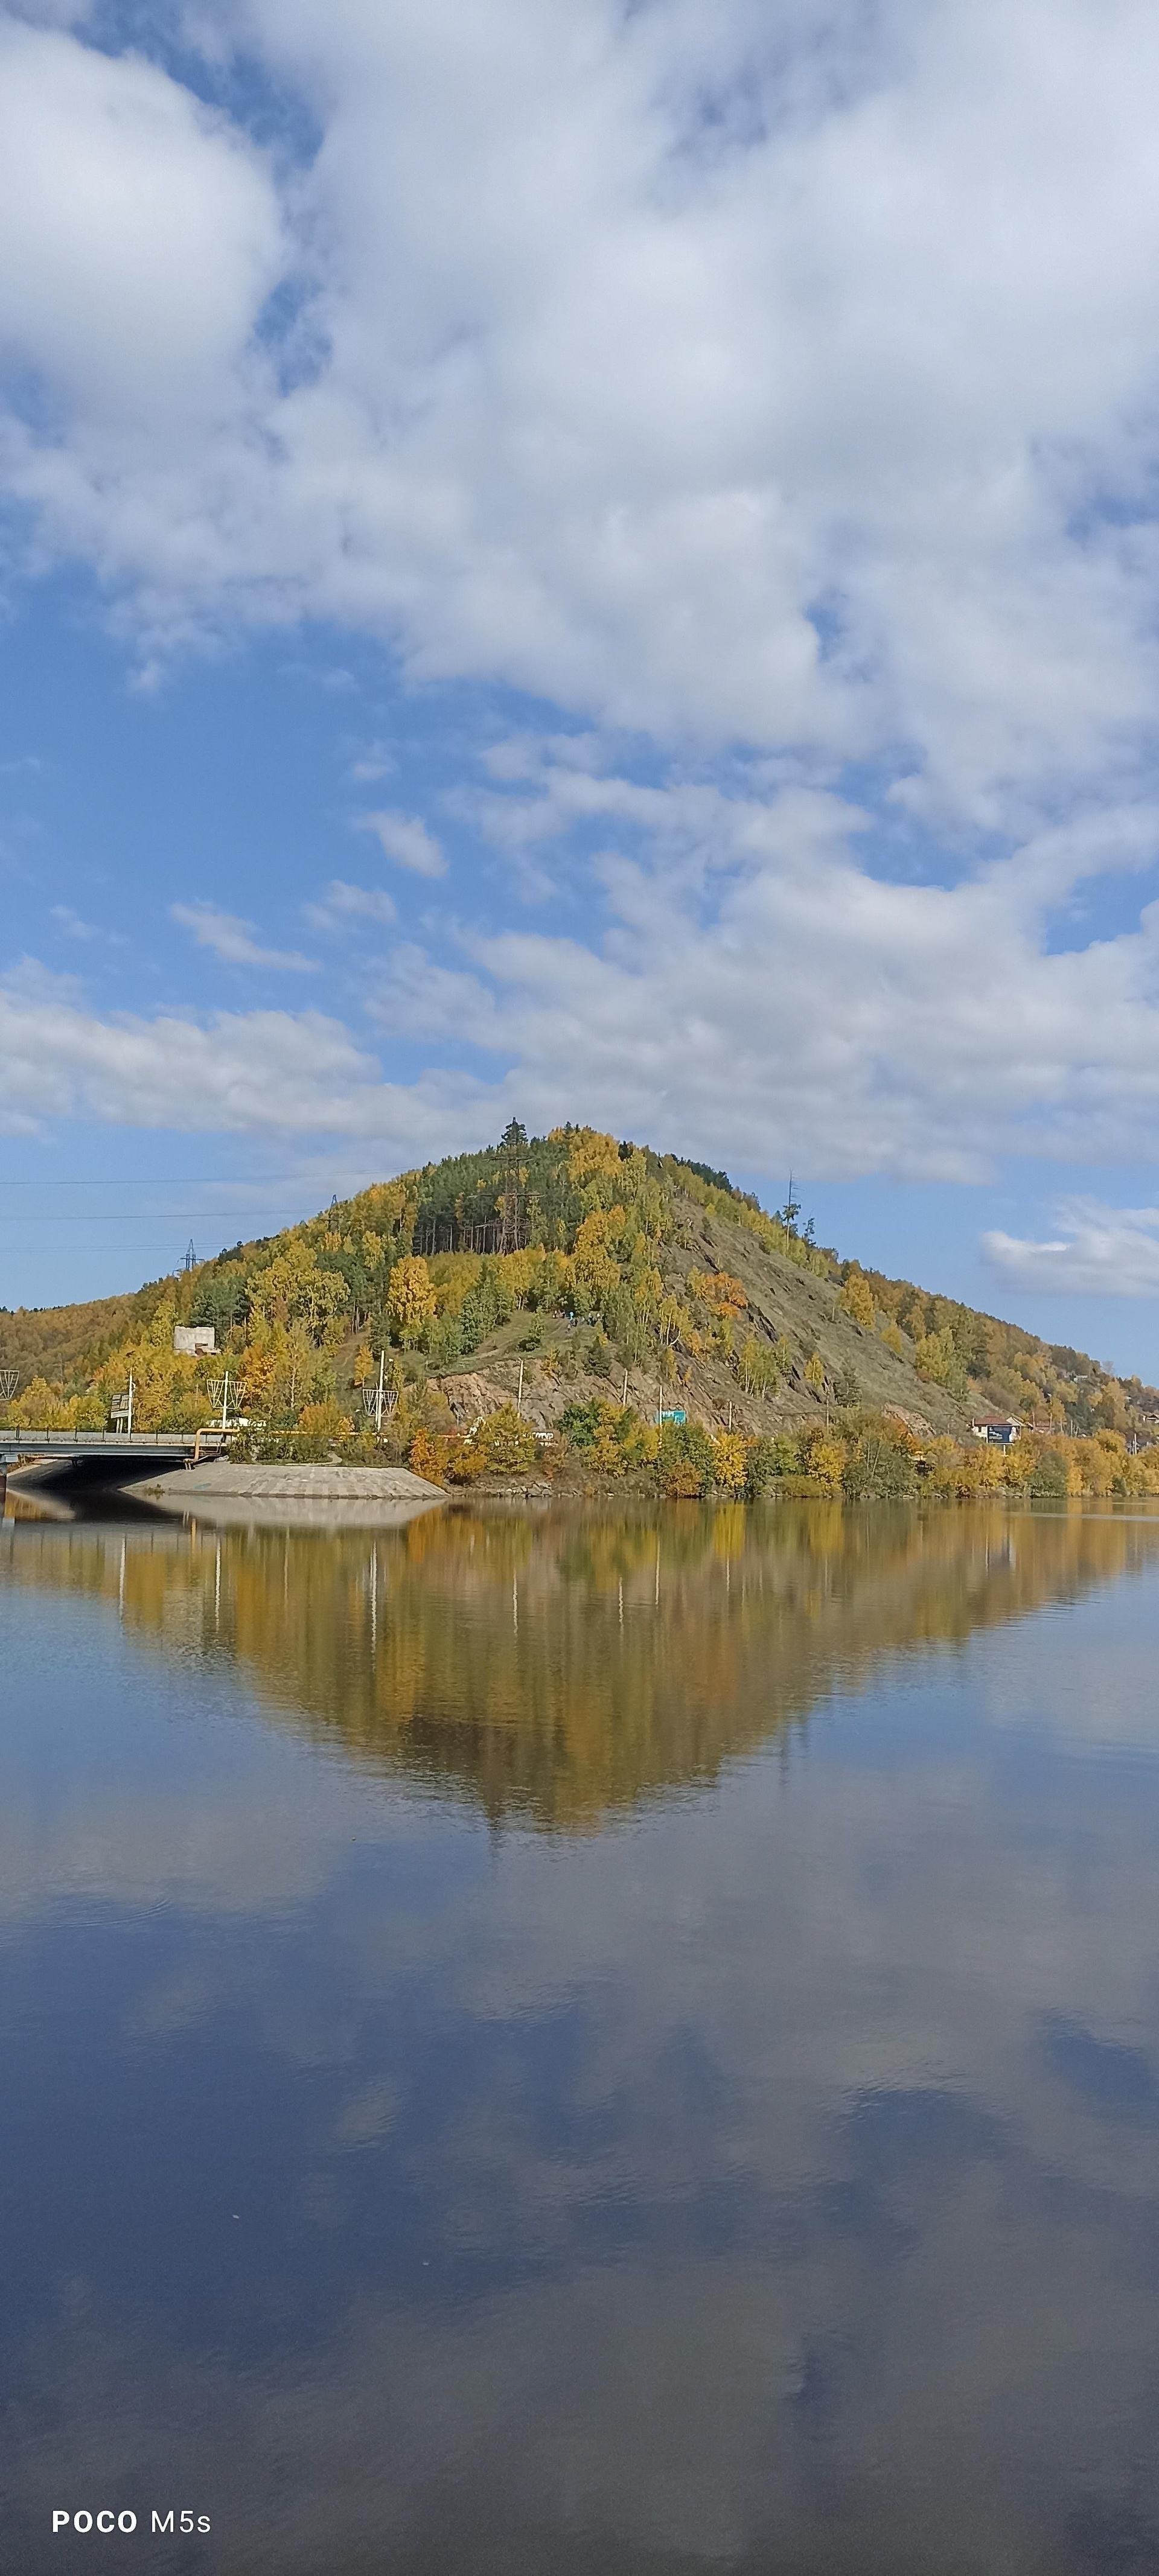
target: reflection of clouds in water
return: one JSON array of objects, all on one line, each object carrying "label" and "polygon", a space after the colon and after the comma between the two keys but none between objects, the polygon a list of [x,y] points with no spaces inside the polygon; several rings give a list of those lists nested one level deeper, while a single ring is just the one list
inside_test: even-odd
[{"label": "reflection of clouds in water", "polygon": [[1062,2542],[1068,2518],[1127,2492],[1143,2524],[1156,2513],[1148,2389],[1154,2354],[1153,2281],[1132,2268],[1130,2242],[1108,2238],[1107,2214],[1069,2199],[1062,2233],[967,2124],[965,2149],[950,2120],[943,2158],[927,2140],[895,2153],[889,2179],[896,2202],[887,2231],[812,2211],[772,2262],[750,2251],[636,2255],[461,2305],[437,2267],[401,2299],[357,2290],[323,2350],[232,2368],[216,2353],[188,2366],[166,2349],[106,2337],[80,2312],[42,2352],[41,2418],[27,2493],[49,2494],[64,2458],[76,2484],[135,2492],[158,2480],[212,2504],[220,2576],[311,2576],[340,2562],[345,2576],[393,2567],[605,2567],[618,2573],[705,2560],[806,2565],[821,2533],[833,2574],[1073,2563]]},{"label": "reflection of clouds in water", "polygon": [[[808,1735],[759,1753],[745,1721],[708,1789],[619,1808],[602,1833],[489,1832],[469,1809],[399,1795],[400,1780],[254,1717],[234,1666],[180,1661],[162,1703],[154,1663],[131,1650],[119,1661],[113,1715],[92,1707],[87,1769],[66,1712],[57,1746],[33,1748],[12,1842],[31,1914],[44,1889],[107,1903],[111,2053],[116,2056],[121,1924],[178,1911],[189,1948],[148,1968],[126,2024],[134,2048],[157,2047],[197,2144],[219,2036],[230,2075],[209,2130],[222,2174],[245,2173],[233,2305],[221,2293],[196,2366],[179,2352],[181,2311],[219,2260],[214,2211],[172,2208],[172,2304],[126,2315],[112,2254],[60,2287],[53,2335],[28,2347],[31,2421],[20,2494],[38,2514],[60,2466],[102,2488],[154,2474],[210,2500],[221,2576],[317,2576],[341,2544],[342,2576],[443,2565],[630,2571],[723,2557],[806,2566],[823,2533],[833,2576],[1009,2566],[1150,2566],[1159,2499],[1149,2434],[1156,2342],[1155,1766],[1146,1759],[1151,1688],[1137,1652],[1156,1602],[1153,1581],[980,1634],[952,1658],[923,1634],[928,1595],[907,1593],[914,1648],[858,1696],[845,1669]],[[1032,1716],[1098,1661],[1113,1675],[1121,1728],[1082,1762]],[[826,1620],[847,1637],[848,1599],[813,1613],[813,1679],[823,1696]],[[134,2225],[111,2179],[114,2245]],[[183,2074],[191,2031],[207,2053]]]},{"label": "reflection of clouds in water", "polygon": [[[1012,1818],[962,1764],[899,1783],[863,1766],[800,1766],[785,1789],[764,1764],[726,1782],[710,1813],[674,1812],[569,1850],[517,1835],[457,1902],[408,1921],[402,1953],[385,1937],[379,1890],[359,1878],[333,1910],[312,1909],[281,1963],[244,1949],[256,2048],[333,2076],[309,2145],[296,2139],[291,2219],[307,2294],[320,2237],[330,2266],[322,2353],[288,2336],[183,2373],[167,2357],[102,2356],[71,2392],[80,2417],[114,2403],[147,2457],[158,2454],[219,2504],[222,2567],[316,2576],[326,2533],[354,2531],[343,2569],[444,2558],[455,2528],[448,2486],[469,2499],[456,2559],[519,2524],[531,2564],[568,2564],[568,2533],[596,2535],[610,2568],[638,2566],[637,2551],[713,2556],[797,2544],[822,2518],[840,2576],[862,2576],[884,2513],[899,2565],[1026,2564],[1039,2540],[1146,2457],[1146,2391],[1155,2360],[1153,2140],[1125,2135],[1085,2073],[1077,1995],[1107,2024],[1151,2011],[1152,1815],[1128,1796],[1098,1815],[1076,1876],[1049,1817],[1036,1854],[1033,1780]],[[395,2206],[413,2238],[400,2291],[382,2212]],[[332,2017],[298,1992],[304,1959],[322,1956]],[[62,2422],[55,2456],[85,2454]],[[1066,1997],[1072,2009],[1062,2034],[1046,2017]],[[1136,2509],[1157,2509],[1147,2470]],[[244,2218],[261,2249],[262,2206]]]},{"label": "reflection of clouds in water", "polygon": [[1088,1605],[1079,1633],[1065,1615],[1054,1611],[1036,1623],[1031,1635],[1010,1640],[999,1657],[980,1661],[979,1683],[989,1719],[996,1725],[1045,1733],[1076,1750],[1142,1752],[1149,1758],[1159,1749],[1159,1701],[1157,1697],[1153,1590],[1120,1586]]}]

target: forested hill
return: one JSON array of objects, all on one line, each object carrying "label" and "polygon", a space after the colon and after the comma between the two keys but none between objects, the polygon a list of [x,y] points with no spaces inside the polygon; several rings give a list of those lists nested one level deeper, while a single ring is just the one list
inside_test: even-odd
[{"label": "forested hill", "polygon": [[[895,1411],[934,1433],[960,1433],[979,1404],[1049,1430],[1085,1436],[1103,1429],[1151,1440],[1159,1420],[1159,1393],[1136,1380],[1120,1381],[1077,1352],[819,1247],[792,1204],[771,1215],[720,1172],[576,1126],[531,1140],[514,1124],[498,1144],[382,1182],[271,1238],[235,1245],[191,1271],[88,1305],[0,1313],[0,1365],[20,1372],[8,1418],[36,1427],[103,1422],[132,1372],[140,1426],[204,1421],[227,1363],[249,1413],[269,1423],[365,1421],[362,1392],[384,1351],[393,1389],[470,1387],[498,1400],[520,1380],[531,1418],[548,1425],[587,1391],[686,1409],[690,1418],[760,1432],[859,1406]],[[172,1351],[176,1323],[212,1323],[219,1356],[195,1361]]]}]

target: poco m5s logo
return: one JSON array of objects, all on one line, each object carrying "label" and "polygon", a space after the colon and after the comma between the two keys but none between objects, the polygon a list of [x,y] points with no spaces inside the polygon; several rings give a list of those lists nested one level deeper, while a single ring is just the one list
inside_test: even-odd
[{"label": "poco m5s logo", "polygon": [[[112,2508],[67,2510],[57,2508],[52,2510],[52,2529],[54,2536],[67,2529],[81,2535],[137,2532],[139,2526],[137,2514],[130,2509],[117,2510]],[[211,2528],[210,2518],[191,2509],[170,2508],[163,2512],[151,2508],[148,2528],[154,2534],[207,2534]]]}]

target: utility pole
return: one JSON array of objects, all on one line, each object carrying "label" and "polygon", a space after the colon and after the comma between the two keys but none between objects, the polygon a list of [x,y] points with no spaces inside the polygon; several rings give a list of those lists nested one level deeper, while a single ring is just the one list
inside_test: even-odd
[{"label": "utility pole", "polygon": [[227,1428],[229,1384],[228,1370],[224,1377],[223,1388],[222,1413],[221,1429],[224,1434]]},{"label": "utility pole", "polygon": [[380,1360],[375,1413],[377,1435],[381,1437],[384,1394],[385,1348],[380,1351]]},{"label": "utility pole", "polygon": [[517,1403],[517,1411],[521,1416],[522,1412],[524,1377],[524,1362],[521,1357],[519,1367],[519,1373]]},{"label": "utility pole", "polygon": [[135,1389],[134,1377],[130,1373],[128,1386],[127,1436],[132,1437]]}]

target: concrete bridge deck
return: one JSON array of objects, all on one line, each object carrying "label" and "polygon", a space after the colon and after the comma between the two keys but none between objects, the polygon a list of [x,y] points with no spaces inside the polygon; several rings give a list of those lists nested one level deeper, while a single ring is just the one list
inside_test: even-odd
[{"label": "concrete bridge deck", "polygon": [[196,1432],[157,1431],[145,1432],[0,1430],[0,1472],[35,1461],[49,1463],[98,1463],[133,1467],[139,1462],[143,1471],[160,1460],[172,1464],[215,1457],[228,1446],[229,1432],[207,1427]]}]

